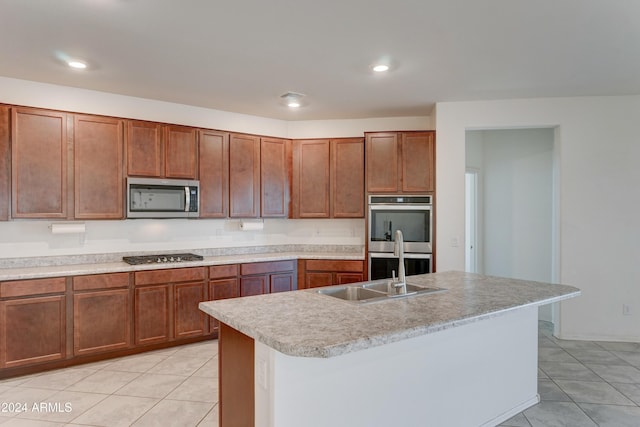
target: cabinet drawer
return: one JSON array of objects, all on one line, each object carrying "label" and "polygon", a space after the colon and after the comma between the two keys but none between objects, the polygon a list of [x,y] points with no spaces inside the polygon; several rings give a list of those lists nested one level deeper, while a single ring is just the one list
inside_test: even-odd
[{"label": "cabinet drawer", "polygon": [[346,272],[362,272],[364,268],[364,261],[354,260],[306,260],[306,270],[321,271]]},{"label": "cabinet drawer", "polygon": [[162,283],[168,283],[192,281],[202,281],[205,277],[205,267],[199,267],[197,268],[188,268],[176,269],[158,270],[138,272],[135,273],[135,286]]},{"label": "cabinet drawer", "polygon": [[105,274],[82,276],[73,277],[73,290],[77,291],[99,289],[120,288],[129,286],[129,273],[114,273],[112,274]]},{"label": "cabinet drawer", "polygon": [[209,279],[215,279],[231,277],[236,277],[238,274],[238,264],[233,264],[231,265],[227,265],[213,266],[209,267]]},{"label": "cabinet drawer", "polygon": [[241,264],[241,275],[269,274],[270,273],[285,271],[293,271],[295,268],[295,260],[288,260],[284,261],[280,261],[268,262],[257,263]]},{"label": "cabinet drawer", "polygon": [[16,281],[11,281],[0,283],[0,297],[4,298],[36,295],[54,293],[63,293],[66,289],[66,279],[62,277],[60,278],[55,278],[39,279]]}]

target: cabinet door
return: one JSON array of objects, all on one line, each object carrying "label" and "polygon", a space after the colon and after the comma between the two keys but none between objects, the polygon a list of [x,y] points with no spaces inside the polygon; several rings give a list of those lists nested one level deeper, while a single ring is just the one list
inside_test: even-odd
[{"label": "cabinet door", "polygon": [[226,218],[228,214],[229,183],[228,179],[229,171],[229,133],[211,131],[205,130],[201,130],[199,134],[199,168],[200,190],[200,218]]},{"label": "cabinet door", "polygon": [[366,135],[366,164],[367,188],[369,193],[394,193],[399,190],[398,183],[398,137],[397,133],[373,133]]},{"label": "cabinet door", "polygon": [[162,125],[158,123],[138,121],[127,121],[127,176],[161,177],[163,173],[163,163],[164,161]]},{"label": "cabinet door", "polygon": [[333,276],[332,272],[319,272],[315,271],[313,272],[307,271],[305,275],[305,288],[311,288],[329,286],[333,285]]},{"label": "cabinet door", "polygon": [[291,143],[289,140],[266,138],[261,138],[261,166],[260,164],[261,175],[260,183],[261,187],[261,217],[287,217],[289,209],[290,168],[291,160]]},{"label": "cabinet door", "polygon": [[294,273],[283,273],[281,274],[274,274],[270,275],[270,293],[282,292],[286,291],[290,291],[294,289]]},{"label": "cabinet door", "polygon": [[66,332],[65,295],[28,298],[0,302],[0,367],[6,368],[54,360],[60,360],[66,358]]},{"label": "cabinet door", "polygon": [[244,296],[257,295],[268,293],[269,287],[268,281],[269,277],[268,275],[260,275],[258,276],[249,276],[240,278],[240,296]]},{"label": "cabinet door", "polygon": [[294,180],[293,193],[294,218],[330,218],[329,192],[330,140],[298,140],[293,142],[294,146],[293,171]]},{"label": "cabinet door", "polygon": [[193,179],[197,178],[197,154],[196,131],[194,128],[179,126],[166,126],[165,131],[165,177],[170,178]]},{"label": "cabinet door", "polygon": [[74,355],[80,355],[96,353],[130,347],[130,312],[129,289],[114,290],[80,293],[74,295]]},{"label": "cabinet door", "polygon": [[230,217],[258,217],[260,204],[260,138],[255,136],[235,134],[231,134],[229,148],[229,174],[230,196]]},{"label": "cabinet door", "polygon": [[434,177],[435,153],[434,132],[421,132],[419,133],[405,133],[401,134],[400,144],[401,150],[401,159],[402,191],[409,193],[429,192],[434,191]]},{"label": "cabinet door", "polygon": [[205,313],[198,309],[198,304],[205,300],[205,283],[183,283],[174,285],[174,333],[176,339],[202,335],[205,333]]},{"label": "cabinet door", "polygon": [[12,112],[12,217],[17,218],[68,218],[67,198],[67,166],[68,162],[67,117],[65,113],[25,108],[14,108]]},{"label": "cabinet door", "polygon": [[364,273],[344,273],[336,272],[335,275],[335,284],[341,285],[343,284],[356,283],[364,281]]},{"label": "cabinet door", "polygon": [[139,287],[135,288],[135,308],[134,313],[135,323],[134,327],[135,341],[135,345],[148,344],[168,341],[170,337],[170,285],[155,285],[157,286]]},{"label": "cabinet door", "polygon": [[[209,300],[216,300],[239,297],[240,293],[238,278],[228,278],[230,279],[213,280],[209,282]],[[209,316],[210,331],[213,332],[217,331],[220,323],[214,318]]]},{"label": "cabinet door", "polygon": [[10,111],[8,107],[4,106],[0,106],[0,221],[9,220],[10,182],[10,152],[9,148],[10,142]]},{"label": "cabinet door", "polygon": [[331,141],[331,217],[336,218],[364,218],[365,197],[364,192],[364,141],[361,137],[352,139],[339,139]]},{"label": "cabinet door", "polygon": [[74,184],[75,198],[74,202],[76,219],[118,219],[123,218],[124,183],[123,164],[123,121],[104,117],[75,115],[74,120]]}]

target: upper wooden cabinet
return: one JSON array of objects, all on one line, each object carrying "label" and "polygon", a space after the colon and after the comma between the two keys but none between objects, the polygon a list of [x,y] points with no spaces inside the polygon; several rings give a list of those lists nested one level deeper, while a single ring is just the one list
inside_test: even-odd
[{"label": "upper wooden cabinet", "polygon": [[67,168],[69,152],[67,137],[67,113],[27,108],[13,108],[12,113],[12,217],[17,218],[68,218],[67,199],[68,180]]},{"label": "upper wooden cabinet", "polygon": [[293,218],[356,218],[364,216],[364,138],[344,138],[346,139],[296,140],[293,144]]},{"label": "upper wooden cabinet", "polygon": [[118,119],[95,116],[86,116],[74,115],[74,202],[76,219],[118,219],[123,218],[124,181],[123,166],[123,121]]},{"label": "upper wooden cabinet", "polygon": [[287,217],[289,213],[290,198],[291,166],[291,140],[268,138],[261,138],[261,144],[260,153],[261,159],[260,163],[261,177],[260,181],[261,191],[260,197],[261,203],[261,217]]},{"label": "upper wooden cabinet", "polygon": [[233,218],[242,218],[259,217],[260,211],[260,137],[256,136],[239,134],[230,134],[229,151],[229,216]]},{"label": "upper wooden cabinet", "polygon": [[182,126],[164,125],[158,123],[129,120],[127,124],[127,176],[134,176],[189,179],[195,179],[197,175],[197,158],[196,129]]},{"label": "upper wooden cabinet", "polygon": [[9,107],[0,105],[0,221],[9,220],[10,181],[10,111]]},{"label": "upper wooden cabinet", "polygon": [[435,188],[435,132],[431,131],[423,132],[398,132],[366,133],[367,185],[367,192],[372,193],[418,193],[433,192]]},{"label": "upper wooden cabinet", "polygon": [[199,167],[200,189],[200,218],[225,218],[228,214],[229,192],[229,134],[225,132],[221,132],[205,130],[199,130]]},{"label": "upper wooden cabinet", "polygon": [[331,218],[359,218],[364,217],[365,196],[364,191],[364,138],[331,139]]},{"label": "upper wooden cabinet", "polygon": [[330,218],[330,171],[330,140],[326,139],[318,140],[293,140],[293,196],[292,201],[294,218]]}]

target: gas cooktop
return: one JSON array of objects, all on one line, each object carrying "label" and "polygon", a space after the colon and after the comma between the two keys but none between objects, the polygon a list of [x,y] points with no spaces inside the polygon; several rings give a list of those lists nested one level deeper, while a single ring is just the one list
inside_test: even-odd
[{"label": "gas cooktop", "polygon": [[134,265],[147,264],[166,263],[179,262],[196,261],[203,260],[203,256],[195,254],[189,253],[180,253],[178,254],[163,254],[157,255],[135,256],[127,256],[123,257],[123,261],[129,264]]}]

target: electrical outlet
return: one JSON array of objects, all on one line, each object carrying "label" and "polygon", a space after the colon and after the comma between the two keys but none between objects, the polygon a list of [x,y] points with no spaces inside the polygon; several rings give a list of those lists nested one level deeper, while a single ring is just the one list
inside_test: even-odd
[{"label": "electrical outlet", "polygon": [[626,316],[628,316],[632,314],[631,308],[630,305],[626,304],[623,304],[622,310],[622,314]]}]

